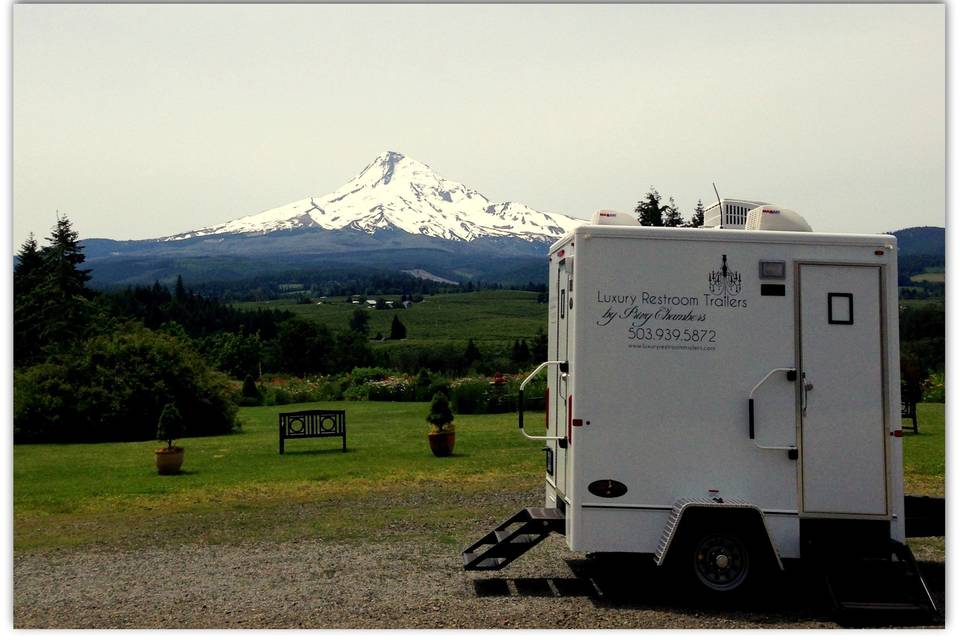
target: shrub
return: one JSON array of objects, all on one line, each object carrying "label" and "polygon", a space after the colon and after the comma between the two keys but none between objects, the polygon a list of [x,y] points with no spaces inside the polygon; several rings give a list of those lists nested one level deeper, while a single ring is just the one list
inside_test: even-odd
[{"label": "shrub", "polygon": [[192,435],[212,435],[228,433],[236,428],[236,408],[228,378],[205,364],[187,342],[131,323],[122,326],[117,332],[88,340],[74,355],[64,355],[59,362],[33,366],[15,377],[14,437],[16,442],[88,442],[153,440],[163,407],[173,403],[189,424]]},{"label": "shrub", "polygon": [[933,373],[928,379],[924,389],[923,398],[923,402],[941,403],[945,403],[945,382],[943,373]]},{"label": "shrub", "polygon": [[164,406],[158,421],[157,434],[158,440],[167,442],[167,449],[169,450],[174,448],[173,442],[178,439],[184,436],[186,432],[186,426],[180,413],[174,404],[169,403]]},{"label": "shrub", "polygon": [[367,400],[369,395],[369,386],[365,383],[360,385],[352,385],[345,390],[343,394],[344,400],[352,401]]},{"label": "shrub", "polygon": [[260,390],[258,388],[252,375],[247,375],[244,379],[241,394],[241,404],[244,406],[255,406],[259,405],[262,399]]},{"label": "shrub", "polygon": [[393,376],[382,380],[369,382],[366,386],[368,390],[367,397],[368,400],[382,401],[412,401],[416,399],[416,388],[411,378],[407,376]]},{"label": "shrub", "polygon": [[448,432],[453,431],[453,423],[454,417],[449,405],[448,399],[443,393],[438,393],[432,399],[429,412],[427,416],[427,421],[432,427],[432,431],[437,432]]},{"label": "shrub", "polygon": [[358,367],[351,370],[350,377],[354,385],[362,385],[371,381],[380,381],[398,373],[390,369],[379,367]]},{"label": "shrub", "polygon": [[485,378],[464,378],[451,383],[450,388],[454,410],[461,414],[471,414],[484,412],[486,408],[486,402],[485,397],[489,383]]}]

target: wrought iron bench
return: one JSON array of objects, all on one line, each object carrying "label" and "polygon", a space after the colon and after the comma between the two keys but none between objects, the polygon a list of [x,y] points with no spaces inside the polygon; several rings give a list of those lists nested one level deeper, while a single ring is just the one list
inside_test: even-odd
[{"label": "wrought iron bench", "polygon": [[905,384],[901,386],[901,424],[904,420],[908,420],[910,424],[901,426],[901,430],[912,430],[914,434],[918,433],[917,404],[920,400],[922,396],[922,390],[919,385],[911,385]]},{"label": "wrought iron bench", "polygon": [[284,454],[284,440],[295,439],[331,437],[340,437],[342,441],[342,451],[346,452],[346,426],[344,410],[321,410],[309,410],[279,414],[279,453]]}]

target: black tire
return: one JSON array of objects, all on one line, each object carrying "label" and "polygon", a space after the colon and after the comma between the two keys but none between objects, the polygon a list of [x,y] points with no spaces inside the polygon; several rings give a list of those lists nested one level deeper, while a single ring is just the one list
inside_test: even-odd
[{"label": "black tire", "polygon": [[733,530],[702,533],[692,538],[695,542],[688,547],[688,560],[692,563],[691,572],[707,592],[732,593],[744,586],[751,576],[751,549],[741,532]]},{"label": "black tire", "polygon": [[769,558],[762,551],[763,547],[748,529],[733,523],[716,522],[713,527],[707,522],[695,524],[691,522],[690,526],[674,544],[670,552],[669,567],[676,583],[686,593],[720,604],[736,601],[753,592],[768,573]]}]

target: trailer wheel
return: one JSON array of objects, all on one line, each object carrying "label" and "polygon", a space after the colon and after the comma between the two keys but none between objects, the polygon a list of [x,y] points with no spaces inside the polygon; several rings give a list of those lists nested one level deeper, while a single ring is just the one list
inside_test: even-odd
[{"label": "trailer wheel", "polygon": [[732,603],[755,594],[756,587],[766,582],[770,572],[770,559],[764,551],[763,539],[749,521],[730,516],[707,517],[697,514],[681,525],[678,537],[671,549],[666,565],[674,583],[690,596],[696,594],[718,603]]},{"label": "trailer wheel", "polygon": [[698,541],[693,545],[693,573],[702,585],[712,592],[732,592],[742,586],[750,575],[750,551],[742,536],[734,532],[712,532],[693,538]]}]

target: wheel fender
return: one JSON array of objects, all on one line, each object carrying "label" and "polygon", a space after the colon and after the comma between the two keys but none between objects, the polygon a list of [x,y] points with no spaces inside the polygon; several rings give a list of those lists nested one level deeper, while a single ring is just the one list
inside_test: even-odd
[{"label": "wheel fender", "polygon": [[782,572],[783,566],[779,552],[767,527],[764,515],[761,509],[755,505],[743,502],[733,501],[717,502],[696,500],[698,501],[680,501],[675,505],[670,518],[661,535],[660,543],[655,554],[656,566],[661,566],[669,559],[671,550],[675,549],[674,542],[689,531],[714,523],[725,526],[734,525],[741,529],[754,535],[760,544],[761,552],[767,551]]}]

